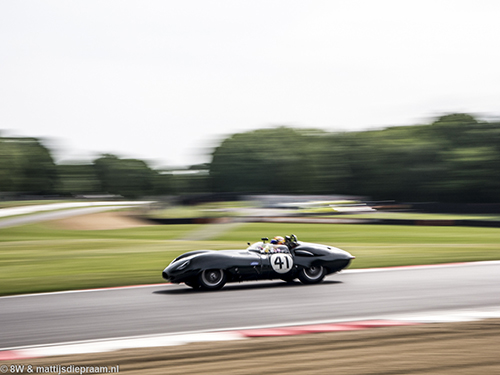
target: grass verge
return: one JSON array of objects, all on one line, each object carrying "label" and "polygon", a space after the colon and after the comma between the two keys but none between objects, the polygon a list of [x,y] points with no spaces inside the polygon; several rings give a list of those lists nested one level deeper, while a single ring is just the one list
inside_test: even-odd
[{"label": "grass verge", "polygon": [[0,229],[0,295],[50,291],[162,282],[161,271],[176,256],[184,252],[197,249],[231,249],[244,248],[247,241],[254,242],[265,236],[269,237],[294,233],[303,241],[323,243],[339,247],[348,251],[357,257],[350,268],[360,268],[488,260],[500,260],[500,229],[490,228],[346,225],[304,224],[245,224],[220,234],[209,240],[198,241],[184,240],[193,231],[199,230],[200,225],[184,225],[154,226],[115,230],[83,231],[54,229],[46,223],[19,227]]}]

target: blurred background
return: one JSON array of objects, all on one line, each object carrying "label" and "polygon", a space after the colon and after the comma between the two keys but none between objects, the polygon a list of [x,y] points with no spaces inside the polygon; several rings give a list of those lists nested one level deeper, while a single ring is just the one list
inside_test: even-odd
[{"label": "blurred background", "polygon": [[0,137],[0,192],[2,199],[65,198],[144,198],[169,201],[174,196],[183,196],[178,202],[191,203],[214,200],[239,200],[238,196],[251,195],[337,195],[362,197],[366,200],[408,202],[473,203],[499,203],[500,197],[500,121],[485,121],[468,114],[450,114],[439,117],[431,123],[378,130],[339,133],[316,130],[281,127],[237,133],[227,137],[211,151],[210,162],[181,168],[155,168],[146,161],[104,154],[87,163],[56,162],[50,147],[42,139],[23,137]]}]

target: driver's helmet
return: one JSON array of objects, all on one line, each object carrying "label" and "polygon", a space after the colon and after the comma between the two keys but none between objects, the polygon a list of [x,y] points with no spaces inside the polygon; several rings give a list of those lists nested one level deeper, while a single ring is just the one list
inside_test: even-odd
[{"label": "driver's helmet", "polygon": [[270,241],[273,244],[278,244],[280,245],[285,244],[285,240],[284,238],[280,236],[276,236],[275,238]]}]

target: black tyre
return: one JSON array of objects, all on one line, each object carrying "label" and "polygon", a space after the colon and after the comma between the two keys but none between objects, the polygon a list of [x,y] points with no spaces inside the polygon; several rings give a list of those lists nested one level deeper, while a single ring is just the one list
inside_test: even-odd
[{"label": "black tyre", "polygon": [[300,280],[303,284],[313,284],[321,282],[325,276],[325,270],[323,266],[310,266],[312,267],[301,269],[299,272],[298,276]]},{"label": "black tyre", "polygon": [[227,277],[225,271],[221,269],[212,269],[208,270],[204,270],[199,276],[198,281],[201,288],[205,290],[216,290],[220,289],[225,285]]}]

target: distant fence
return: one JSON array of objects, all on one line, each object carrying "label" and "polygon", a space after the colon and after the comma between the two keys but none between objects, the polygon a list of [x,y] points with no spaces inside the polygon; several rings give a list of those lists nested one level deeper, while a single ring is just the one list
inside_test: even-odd
[{"label": "distant fence", "polygon": [[143,217],[142,219],[156,224],[167,225],[193,224],[203,224],[224,223],[231,222],[232,220],[228,218],[147,218]]},{"label": "distant fence", "polygon": [[250,217],[228,218],[165,218],[145,218],[145,220],[152,222],[156,224],[167,225],[194,224],[209,224],[237,222],[284,223],[322,224],[352,224],[385,225],[427,226],[454,226],[481,227],[500,228],[500,221],[476,220],[422,220],[400,219],[360,219],[338,218],[306,217],[299,217],[285,216],[283,217]]},{"label": "distant fence", "polygon": [[282,223],[299,223],[322,224],[352,224],[385,225],[426,226],[455,226],[478,227],[500,228],[500,221],[476,220],[423,220],[401,219],[355,219],[333,218],[328,218],[294,217],[263,217],[250,219],[248,221],[257,222]]},{"label": "distant fence", "polygon": [[466,214],[500,214],[500,204],[494,203],[483,204],[477,203],[464,204],[442,203],[412,203],[411,208],[419,212],[432,213],[451,213],[455,214],[459,213]]}]

